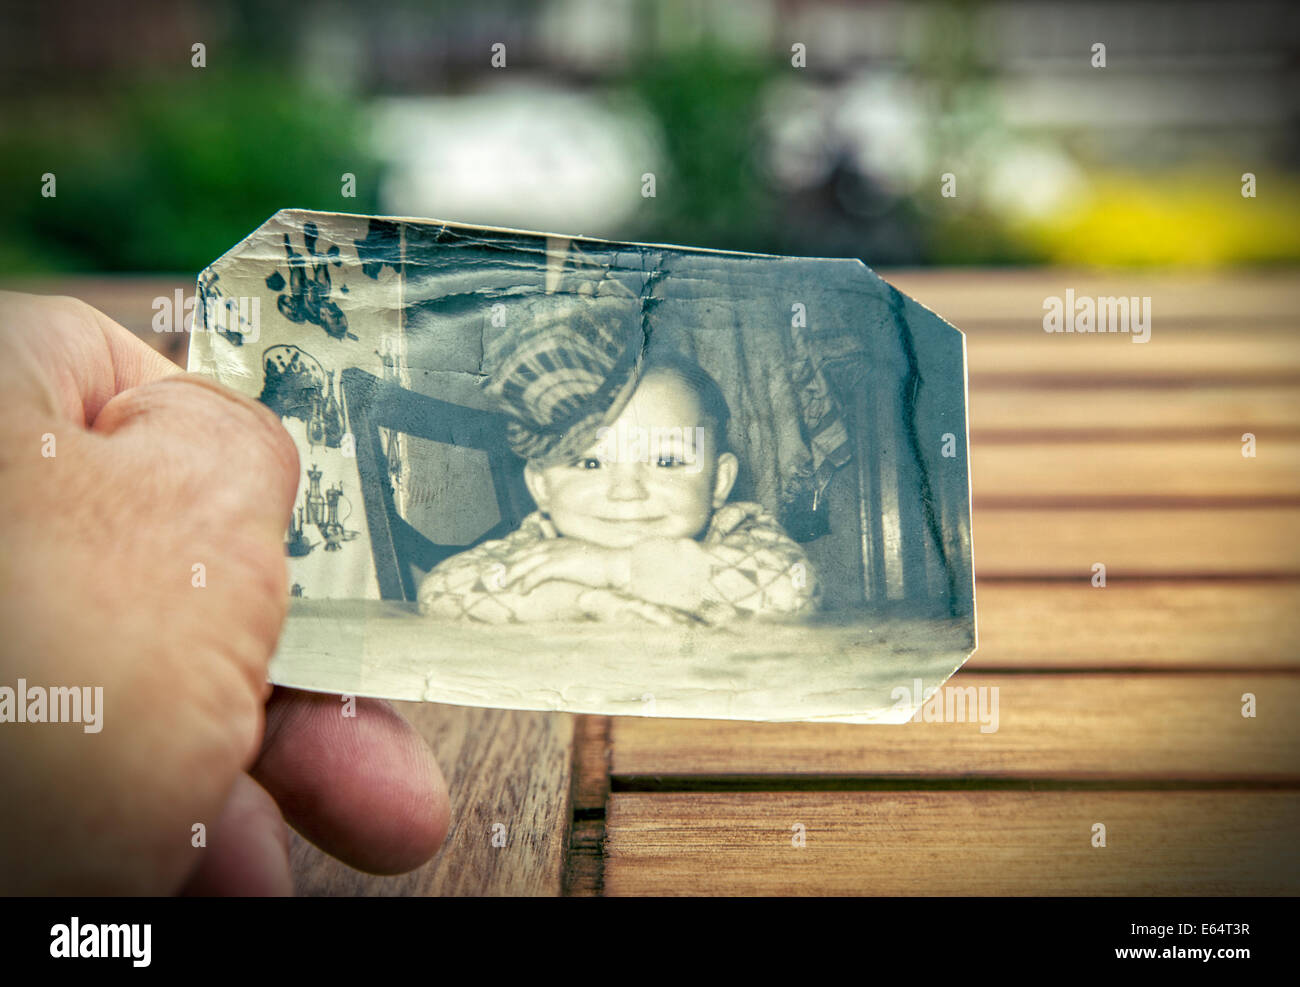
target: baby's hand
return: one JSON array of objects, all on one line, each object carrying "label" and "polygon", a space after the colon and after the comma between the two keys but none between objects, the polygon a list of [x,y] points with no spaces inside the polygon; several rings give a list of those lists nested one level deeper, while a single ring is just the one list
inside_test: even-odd
[{"label": "baby's hand", "polygon": [[561,538],[546,541],[525,552],[508,568],[502,580],[502,585],[526,595],[542,582],[559,579],[597,588],[620,588],[627,585],[630,571],[630,554],[628,549],[609,548],[578,540]]},{"label": "baby's hand", "polygon": [[609,589],[591,589],[581,592],[575,604],[585,618],[610,622],[614,622],[628,618],[638,619],[661,626],[697,623],[690,615],[675,609],[646,602]]}]

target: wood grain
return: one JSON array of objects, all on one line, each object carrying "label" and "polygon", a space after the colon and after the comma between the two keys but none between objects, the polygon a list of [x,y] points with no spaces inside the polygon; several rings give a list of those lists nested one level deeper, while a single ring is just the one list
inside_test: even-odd
[{"label": "wood grain", "polygon": [[[955,715],[965,702],[965,722],[911,722],[898,726],[865,726],[809,723],[751,724],[711,720],[660,720],[622,716],[613,720],[611,770],[615,779],[781,776],[812,778],[966,778],[1109,780],[1245,781],[1294,784],[1300,779],[1300,676],[1283,673],[1185,674],[980,674],[961,672],[948,681]],[[984,732],[975,705],[984,689],[988,713],[996,694],[996,732]],[[1256,717],[1243,717],[1242,695],[1256,695]]]},{"label": "wood grain", "polygon": [[1159,504],[1154,506],[1066,509],[1035,507],[993,507],[975,511],[973,542],[976,578],[1070,578],[1088,581],[1095,562],[1106,564],[1108,579],[1153,578],[1169,575],[1207,577],[1223,576],[1300,575],[1300,508],[1171,508]]},{"label": "wood grain", "polygon": [[[663,794],[617,793],[611,798],[606,849],[605,894],[616,895],[1292,895],[1300,893],[1300,863],[1294,838],[1300,827],[1300,795],[1290,792],[980,792],[828,792],[733,794]],[[1106,847],[1092,847],[1093,825],[1106,826]],[[792,846],[796,823],[805,827],[805,847]]]},{"label": "wood grain", "polygon": [[[571,818],[570,793],[573,719],[570,715],[483,709],[414,703],[395,703],[397,707],[428,740],[447,779],[451,798],[451,827],[442,851],[424,867],[405,875],[382,877],[355,871],[295,835],[291,853],[297,895],[506,895],[551,896],[562,893]],[[505,847],[492,846],[495,825],[504,825]]]},{"label": "wood grain", "polygon": [[574,820],[565,870],[564,895],[570,897],[598,897],[603,895],[604,849],[605,832],[604,809],[602,804],[601,817],[597,819],[579,818]]},{"label": "wood grain", "polygon": [[927,307],[964,329],[968,323],[980,331],[990,326],[1030,325],[1041,334],[1044,298],[1052,294],[1063,298],[1065,289],[1072,288],[1077,296],[1150,296],[1154,325],[1216,324],[1227,328],[1298,325],[1296,302],[1300,295],[1300,273],[1295,270],[1268,271],[1170,272],[1132,270],[1107,272],[1061,268],[1045,269],[898,269],[878,269],[880,276]]},{"label": "wood grain", "polygon": [[1265,439],[1262,455],[1257,441],[1255,458],[1243,457],[1240,435],[1211,440],[1115,440],[1104,442],[1072,441],[1066,437],[1052,441],[1024,441],[981,444],[972,456],[973,495],[977,506],[990,503],[1028,505],[1045,499],[1064,506],[1157,497],[1164,501],[1233,500],[1247,504],[1254,500],[1285,499],[1300,506],[1300,441],[1277,438]]},{"label": "wood grain", "polygon": [[583,897],[600,896],[603,885],[603,845],[605,826],[604,815],[610,789],[609,766],[611,717],[579,715],[575,719],[573,758],[573,806],[574,818],[565,870],[564,893],[568,896]]},{"label": "wood grain", "polygon": [[[1044,298],[1073,288],[1077,296],[1151,296],[1153,315],[1172,324],[1213,324],[1258,327],[1297,325],[1296,299],[1300,296],[1300,274],[1295,271],[1167,272],[1126,271],[1111,273],[1065,269],[924,269],[878,268],[880,277],[959,327],[968,322],[980,331],[989,327],[1030,324],[1041,330]],[[126,277],[84,275],[2,278],[5,289],[51,294],[70,294],[87,301],[129,327],[148,329],[152,316],[151,299],[180,289],[190,295],[196,286],[194,273]]]},{"label": "wood grain", "polygon": [[1105,588],[1094,588],[1086,578],[1065,582],[985,582],[977,585],[979,649],[964,667],[968,671],[1002,668],[1090,669],[1276,669],[1300,669],[1300,581],[1211,581],[1129,582],[1110,580]]},{"label": "wood grain", "polygon": [[609,793],[610,717],[602,716],[579,715],[575,718],[573,754],[573,807],[575,812],[602,809]]},{"label": "wood grain", "polygon": [[1193,436],[1240,440],[1241,433],[1252,432],[1267,448],[1277,436],[1293,440],[1300,429],[1300,388],[1276,386],[1219,386],[1193,383],[1180,387],[1097,387],[1082,391],[1027,384],[1023,386],[994,386],[976,377],[969,392],[970,428],[981,458],[988,452],[986,441],[1023,441],[1028,437],[1076,438],[1081,435],[1126,439]]},{"label": "wood grain", "polygon": [[1212,385],[1243,384],[1271,386],[1300,383],[1300,344],[1295,333],[1231,333],[1220,329],[1154,332],[1148,344],[1133,343],[1130,337],[1049,334],[1034,328],[1024,331],[988,333],[968,343],[968,364],[971,388],[1009,384],[1013,382],[1080,386],[1079,401],[1097,401],[1101,396],[1082,389],[1147,383],[1155,385],[1192,380]]}]

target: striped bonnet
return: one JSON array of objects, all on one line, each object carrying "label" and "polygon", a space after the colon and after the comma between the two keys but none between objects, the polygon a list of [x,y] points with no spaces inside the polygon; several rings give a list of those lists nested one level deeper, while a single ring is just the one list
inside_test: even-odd
[{"label": "striped bonnet", "polygon": [[639,297],[614,278],[591,276],[575,285],[571,283],[552,293],[536,295],[525,304],[511,306],[504,325],[485,341],[485,391],[494,397],[508,420],[505,436],[517,455],[543,466],[572,461],[595,442],[599,428],[614,421],[621,412],[639,380],[646,340]]}]

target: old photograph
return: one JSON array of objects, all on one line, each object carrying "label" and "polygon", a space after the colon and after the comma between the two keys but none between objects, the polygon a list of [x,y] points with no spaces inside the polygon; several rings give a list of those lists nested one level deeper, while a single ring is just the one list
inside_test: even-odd
[{"label": "old photograph", "polygon": [[254,396],[279,414],[300,448],[299,498],[286,538],[294,606],[271,675],[280,684],[345,693],[515,708],[701,717],[902,722],[970,655],[974,632],[963,336],[853,260],[780,257],[625,243],[411,220],[283,210],[202,273],[189,367]]}]

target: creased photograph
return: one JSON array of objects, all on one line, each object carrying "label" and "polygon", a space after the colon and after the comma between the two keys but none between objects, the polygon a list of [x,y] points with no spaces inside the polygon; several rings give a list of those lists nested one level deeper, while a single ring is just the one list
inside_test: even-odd
[{"label": "creased photograph", "polygon": [[304,475],[285,545],[295,599],[271,676],[298,688],[520,709],[776,720],[905,721],[975,646],[963,336],[853,260],[795,258],[624,243],[413,220],[284,210],[202,272],[189,368],[255,397],[278,414],[298,444]]}]

